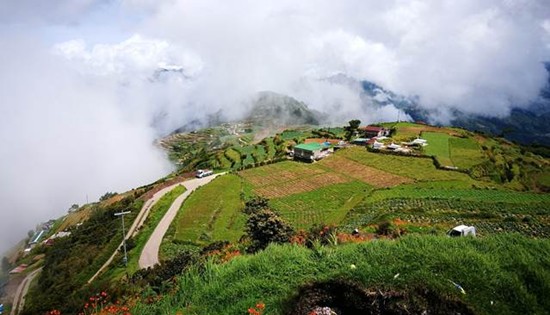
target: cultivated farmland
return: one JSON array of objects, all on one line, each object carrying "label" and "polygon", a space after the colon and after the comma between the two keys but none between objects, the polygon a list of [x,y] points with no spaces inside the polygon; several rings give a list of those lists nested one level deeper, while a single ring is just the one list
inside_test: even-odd
[{"label": "cultivated farmland", "polygon": [[[316,223],[327,223],[336,224],[340,222],[351,208],[360,202],[371,188],[371,186],[348,175],[349,172],[340,172],[320,163],[309,164],[287,161],[238,172],[244,181],[244,190],[250,195],[259,195],[270,199],[270,205],[296,228],[307,228]],[[384,172],[373,169],[376,174]],[[392,174],[386,174],[390,176],[398,177]]]},{"label": "cultivated farmland", "polygon": [[418,227],[427,227],[426,232],[437,230],[445,230],[460,224],[474,225],[478,231],[480,235],[486,235],[503,232],[518,232],[529,236],[542,237],[550,237],[550,214],[547,210],[550,206],[550,202],[516,203],[492,202],[437,198],[394,198],[372,201],[369,200],[350,211],[343,225],[351,228],[355,225],[364,226],[375,224],[385,220],[399,219],[407,223],[409,229],[414,231]]},{"label": "cultivated farmland", "polygon": [[270,205],[275,209],[296,228],[301,229],[307,229],[313,224],[317,223],[332,224],[339,224],[346,215],[348,211],[359,203],[367,194],[372,187],[358,181],[344,183],[331,185],[317,189],[317,190],[299,194],[294,194],[286,197],[271,199]]},{"label": "cultivated farmland", "polygon": [[363,148],[353,147],[337,153],[340,155],[357,162],[390,173],[406,177],[420,181],[444,181],[449,180],[460,181],[468,183],[475,183],[467,174],[452,171],[438,170],[435,168],[431,159],[427,158],[417,158],[401,156],[380,154],[368,152]]},{"label": "cultivated farmland", "polygon": [[207,185],[198,189],[184,202],[175,219],[172,224],[175,226],[175,240],[184,242],[199,243],[221,240],[237,241],[243,233],[244,229],[245,215],[241,212],[242,208],[240,197],[241,185],[239,176],[229,174],[217,178]]},{"label": "cultivated farmland", "polygon": [[335,171],[372,185],[378,188],[390,187],[405,183],[409,183],[413,181],[412,179],[390,173],[371,167],[365,165],[346,158],[339,155],[334,155],[322,160],[319,164],[328,168],[333,171]]},{"label": "cultivated farmland", "polygon": [[325,173],[326,171],[313,165],[288,161],[273,164],[262,167],[250,169],[239,172],[240,176],[257,188],[282,184],[308,177]]}]

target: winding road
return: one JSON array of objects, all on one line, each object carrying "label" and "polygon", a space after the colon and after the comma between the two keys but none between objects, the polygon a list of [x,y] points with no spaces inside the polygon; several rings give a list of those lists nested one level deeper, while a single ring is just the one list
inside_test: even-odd
[{"label": "winding road", "polygon": [[[179,185],[183,185],[186,189],[184,193],[176,198],[153,232],[146,244],[139,258],[139,267],[143,269],[154,266],[159,263],[158,254],[162,240],[165,234],[185,199],[196,189],[208,183],[217,177],[225,173],[221,173],[203,178],[198,178],[192,179],[171,185],[157,192],[149,199],[144,204],[125,236],[126,240],[134,236],[139,230],[144,223],[152,207],[167,193]],[[23,309],[25,301],[25,297],[33,280],[43,269],[39,268],[26,276],[18,287],[15,295],[12,309],[9,315],[16,315]],[[121,242],[110,258],[104,264],[88,281],[89,284],[100,274],[102,273],[113,260],[123,243]]]},{"label": "winding road", "polygon": [[[177,186],[185,182],[180,182],[167,187],[162,189],[157,192],[149,199],[145,202],[140,211],[138,215],[131,226],[128,230],[125,237],[126,240],[134,236],[139,230],[139,229],[144,223],[152,207],[166,194]],[[120,244],[111,256],[103,265],[87,282],[90,283],[100,274],[105,270],[115,257],[118,252],[118,248],[119,248],[123,245],[122,241]]]},{"label": "winding road", "polygon": [[174,201],[151,235],[144,248],[139,259],[139,268],[144,269],[159,264],[158,254],[162,240],[170,225],[185,199],[195,190],[199,187],[208,183],[218,176],[225,174],[223,173],[218,174],[202,178],[197,178],[186,181],[182,183],[187,190]]},{"label": "winding road", "polygon": [[10,315],[16,315],[23,309],[25,301],[25,297],[33,280],[38,274],[38,273],[42,271],[42,267],[33,271],[25,277],[18,287],[14,298],[13,305],[11,310]]}]

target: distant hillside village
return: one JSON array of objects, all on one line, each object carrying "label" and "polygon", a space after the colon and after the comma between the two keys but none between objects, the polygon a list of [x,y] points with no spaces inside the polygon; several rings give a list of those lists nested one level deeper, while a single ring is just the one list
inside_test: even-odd
[{"label": "distant hillside village", "polygon": [[305,139],[304,143],[295,145],[293,149],[289,154],[295,159],[310,162],[316,161],[323,158],[337,150],[344,148],[350,145],[355,145],[364,146],[372,150],[379,151],[388,151],[405,154],[411,154],[423,147],[428,145],[427,140],[418,137],[411,141],[395,143],[391,136],[392,134],[392,129],[380,126],[368,125],[369,126],[359,127],[352,131],[351,135],[347,141],[335,139],[310,138]]},{"label": "distant hillside village", "polygon": [[[54,225],[57,221],[52,219],[44,223],[40,224],[28,241],[23,252],[24,255],[30,253],[32,249],[38,245],[42,244],[48,246],[52,246],[55,240],[55,239],[69,236],[72,232],[65,231],[61,231],[47,237],[53,229]],[[21,264],[14,268],[8,273],[13,274],[21,273],[26,270],[28,264]]]}]

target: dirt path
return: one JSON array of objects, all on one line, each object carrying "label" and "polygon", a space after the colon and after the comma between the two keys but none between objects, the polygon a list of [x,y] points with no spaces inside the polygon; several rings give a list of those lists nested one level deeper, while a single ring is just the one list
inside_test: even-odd
[{"label": "dirt path", "polygon": [[157,226],[147,242],[140,256],[139,263],[139,267],[143,269],[154,266],[159,263],[158,254],[162,240],[171,223],[175,217],[183,202],[193,191],[199,187],[208,183],[218,176],[223,175],[223,173],[198,179],[193,179],[183,182],[183,184],[187,190],[175,200]]},{"label": "dirt path", "polygon": [[[138,215],[131,226],[127,231],[125,239],[128,239],[134,236],[139,230],[145,221],[150,211],[154,204],[167,193],[173,189],[177,186],[183,183],[177,183],[162,189],[154,194],[151,198],[146,201],[142,207]],[[118,249],[123,245],[122,241],[112,255],[96,273],[88,280],[88,283],[91,283],[100,273],[104,271],[106,267],[110,264],[116,255],[118,251]]]},{"label": "dirt path", "polygon": [[40,269],[35,270],[25,277],[17,289],[13,303],[12,309],[9,315],[15,315],[19,313],[23,309],[25,301],[25,297],[33,280],[37,275],[38,273],[42,271],[42,268],[38,268]]}]

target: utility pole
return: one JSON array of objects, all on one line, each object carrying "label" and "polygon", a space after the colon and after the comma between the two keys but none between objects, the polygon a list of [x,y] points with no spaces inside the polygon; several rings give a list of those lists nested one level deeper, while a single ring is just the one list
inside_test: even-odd
[{"label": "utility pole", "polygon": [[120,216],[122,221],[122,232],[123,240],[124,258],[124,263],[126,268],[127,266],[127,256],[126,243],[126,239],[124,223],[124,215],[131,213],[131,211],[124,211],[126,212],[121,212],[113,214],[116,216]]}]

